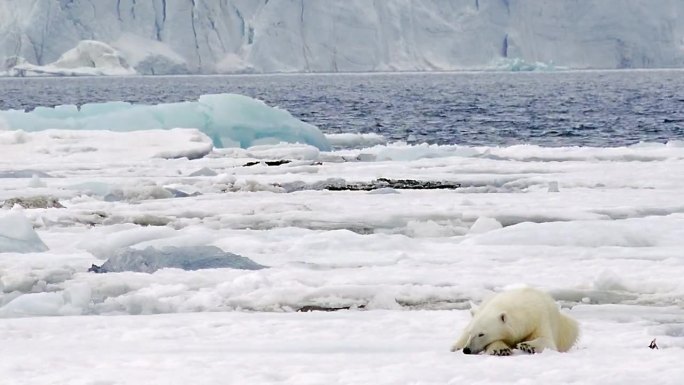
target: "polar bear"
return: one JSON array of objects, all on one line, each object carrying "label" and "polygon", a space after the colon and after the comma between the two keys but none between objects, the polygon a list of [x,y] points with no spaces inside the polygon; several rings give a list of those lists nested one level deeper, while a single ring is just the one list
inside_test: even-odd
[{"label": "polar bear", "polygon": [[556,303],[550,295],[537,289],[526,287],[502,292],[483,302],[480,307],[471,309],[472,319],[457,342],[452,347],[452,351],[462,350],[466,354],[477,354],[483,351],[489,354],[506,356],[511,355],[511,349],[515,348],[530,353],[540,353],[546,348],[564,352],[570,349],[578,338],[579,330],[577,322],[568,316],[561,313]]}]

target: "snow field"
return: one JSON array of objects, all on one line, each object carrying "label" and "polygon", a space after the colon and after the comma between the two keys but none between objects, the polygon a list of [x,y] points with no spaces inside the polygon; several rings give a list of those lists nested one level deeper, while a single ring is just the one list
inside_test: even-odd
[{"label": "snow field", "polygon": [[[684,372],[680,364],[682,346],[671,345],[677,338],[658,336],[659,350],[647,349],[651,336],[645,333],[655,322],[651,319],[645,320],[627,306],[581,305],[570,312],[582,322],[583,336],[575,349],[568,353],[547,352],[533,356],[517,353],[511,357],[470,356],[447,351],[457,335],[458,326],[467,323],[468,311],[346,311],[331,313],[206,313],[142,316],[32,318],[3,321],[0,327],[4,342],[0,347],[0,373],[13,384],[188,384],[319,384],[328,383],[351,384],[367,383],[386,384],[456,384],[464,382],[490,384],[555,383],[617,384],[651,382],[662,384],[678,384]],[[34,364],[37,353],[42,361],[40,365]],[[639,319],[625,323],[624,316]],[[662,317],[668,309],[654,311]]]}]

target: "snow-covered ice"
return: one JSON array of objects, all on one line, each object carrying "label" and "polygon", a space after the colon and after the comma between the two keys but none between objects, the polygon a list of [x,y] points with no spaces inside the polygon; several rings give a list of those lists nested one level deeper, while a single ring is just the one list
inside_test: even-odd
[{"label": "snow-covered ice", "polygon": [[[29,162],[36,170],[47,167],[57,159],[65,166],[70,163],[75,167],[91,162],[103,165],[110,162],[133,162],[143,160],[185,158],[196,159],[211,153],[213,146],[211,139],[201,132],[195,129],[146,130],[123,133],[105,129],[97,131],[83,130],[55,129],[53,128],[42,131],[28,132],[22,130],[0,131],[0,148],[4,156],[0,160],[0,164],[10,172]],[[40,129],[35,120],[29,120],[34,123],[22,123],[26,128]],[[73,120],[65,117],[65,125],[77,126]],[[53,120],[47,120],[46,127],[53,127]],[[37,172],[27,177],[41,176]],[[93,124],[97,124],[97,120],[93,119]]]},{"label": "snow-covered ice", "polygon": [[[0,166],[0,199],[36,196],[56,197],[63,207],[6,210],[4,215],[22,215],[48,249],[0,252],[0,378],[12,384],[71,383],[75,384],[376,383],[639,383],[678,384],[684,376],[684,309],[684,202],[684,144],[675,141],[612,148],[512,146],[478,147],[396,143],[363,144],[367,138],[337,138],[351,147],[328,151],[300,144],[265,144],[250,148],[211,148],[211,141],[197,130],[153,131],[164,139],[145,143],[145,132],[68,131],[2,132]],[[515,284],[527,284],[549,291],[581,325],[581,342],[567,353],[545,352],[536,356],[490,357],[449,353],[449,348],[469,319],[468,303]],[[261,270],[164,268],[151,273],[129,272],[98,274],[86,272],[120,248],[214,246],[270,267]],[[365,183],[380,178],[460,182],[455,190],[397,190],[377,192],[305,190],[288,193],[275,185],[298,182],[312,184],[332,179]],[[209,147],[204,157],[156,156],[164,152],[196,151],[198,144]],[[296,313],[305,306],[351,309],[336,312]],[[271,166],[259,161],[284,159],[292,162]],[[28,186],[34,173],[44,183]],[[647,348],[655,337],[660,350]],[[558,192],[548,192],[554,182]]]},{"label": "snow-covered ice", "polygon": [[511,357],[472,356],[447,352],[455,334],[455,326],[468,322],[468,312],[422,311],[348,311],[332,313],[219,313],[163,315],[127,317],[50,317],[2,321],[0,327],[2,336],[0,370],[4,379],[17,384],[160,384],[445,384],[477,383],[486,384],[546,384],[569,383],[596,384],[631,384],[650,383],[678,385],[684,373],[681,364],[681,345],[658,340],[659,350],[648,350],[649,334],[659,331],[659,320],[677,316],[677,309],[650,309],[648,317],[640,318],[644,309],[606,305],[579,305],[576,312],[583,322],[585,337],[570,353],[547,352],[532,356],[518,354]]}]

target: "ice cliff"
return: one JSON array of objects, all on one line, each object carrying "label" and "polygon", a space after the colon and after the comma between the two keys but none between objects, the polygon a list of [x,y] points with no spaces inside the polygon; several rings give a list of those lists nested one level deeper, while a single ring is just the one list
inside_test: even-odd
[{"label": "ice cliff", "polygon": [[517,63],[543,63],[572,68],[684,67],[684,0],[585,0],[563,1],[529,0],[349,0],[342,1],[298,0],[0,0],[0,64],[18,56],[35,65],[47,65],[84,40],[97,40],[115,47],[136,71],[143,74],[253,72],[442,70],[493,67],[501,68],[502,59]]}]

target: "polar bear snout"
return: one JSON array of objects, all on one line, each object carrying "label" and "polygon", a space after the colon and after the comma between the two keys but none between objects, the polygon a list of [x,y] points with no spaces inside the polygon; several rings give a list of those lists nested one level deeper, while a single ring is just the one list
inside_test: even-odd
[{"label": "polar bear snout", "polygon": [[466,354],[472,354],[471,349],[469,347],[465,347],[464,349],[463,347],[463,353]]}]

